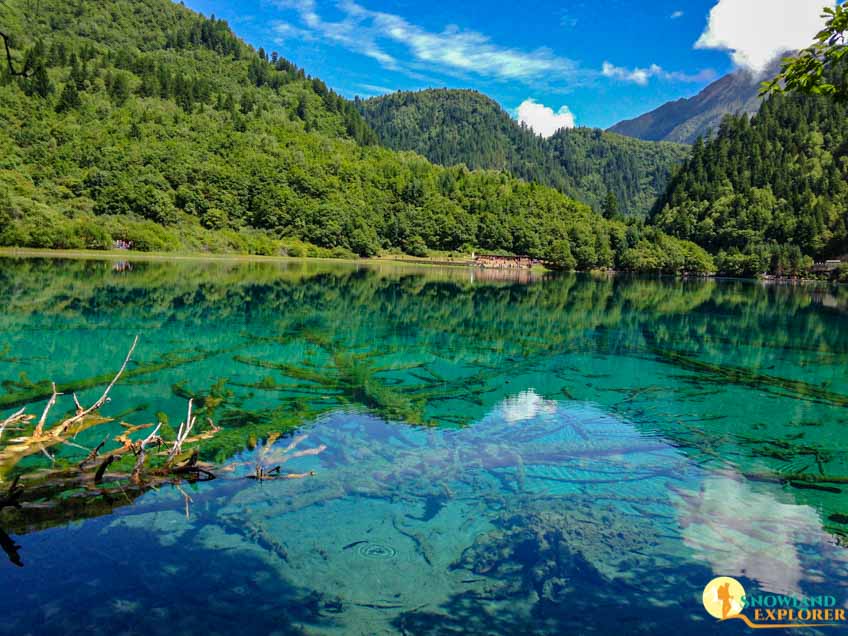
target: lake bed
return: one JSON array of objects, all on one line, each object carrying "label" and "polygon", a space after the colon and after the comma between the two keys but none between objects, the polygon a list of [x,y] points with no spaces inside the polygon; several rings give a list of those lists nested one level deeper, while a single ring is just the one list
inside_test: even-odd
[{"label": "lake bed", "polygon": [[[127,378],[116,386],[103,413],[130,424],[180,420],[190,397],[224,430],[201,448],[205,459],[225,469],[214,482],[160,489],[61,515],[3,511],[0,524],[14,540],[22,567],[5,562],[1,577],[15,593],[0,600],[5,619],[0,634],[169,633],[391,634],[637,632],[737,633],[742,624],[717,624],[700,603],[703,588],[713,576],[735,576],[750,590],[797,596],[827,594],[848,602],[848,463],[845,428],[848,423],[848,295],[844,289],[767,286],[752,282],[565,275],[505,281],[474,270],[319,263],[131,263],[23,259],[0,261],[0,368],[2,417],[45,380],[69,385],[116,370],[136,334],[140,341]],[[247,480],[257,462],[270,466],[284,462],[287,471],[313,475],[294,480]],[[324,451],[286,461],[285,445]],[[80,448],[61,447],[56,461],[79,461]],[[84,449],[97,446],[101,432],[75,440]],[[102,386],[79,392],[82,403],[94,401]],[[36,455],[24,468],[46,468],[50,460]],[[72,408],[67,394],[57,407]]]}]

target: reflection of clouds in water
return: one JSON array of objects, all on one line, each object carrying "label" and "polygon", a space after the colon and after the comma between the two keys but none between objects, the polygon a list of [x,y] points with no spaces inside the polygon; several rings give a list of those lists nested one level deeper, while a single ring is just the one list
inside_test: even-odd
[{"label": "reflection of clouds in water", "polygon": [[[781,503],[771,496],[753,491],[749,483],[728,475],[719,475],[705,479],[699,491],[677,491],[675,501],[684,542],[696,552],[696,558],[709,562],[716,575],[731,576],[744,576],[757,582],[763,591],[786,594],[802,594],[801,582],[817,583],[823,581],[813,572],[819,570],[817,566],[802,562],[803,545],[826,545],[830,543],[828,535],[822,530],[818,513],[810,506]],[[846,557],[836,554],[827,555],[844,563]]]},{"label": "reflection of clouds in water", "polygon": [[542,414],[552,414],[556,412],[557,406],[557,402],[550,400],[546,400],[537,394],[534,389],[529,389],[511,397],[505,399],[496,409],[496,414],[501,416],[505,421],[511,424],[519,422],[531,420]]}]

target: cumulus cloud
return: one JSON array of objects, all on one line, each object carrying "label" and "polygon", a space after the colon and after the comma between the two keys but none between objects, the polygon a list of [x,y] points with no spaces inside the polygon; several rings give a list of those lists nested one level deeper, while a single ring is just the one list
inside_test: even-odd
[{"label": "cumulus cloud", "polygon": [[696,48],[725,50],[730,52],[735,63],[754,72],[762,72],[775,57],[784,52],[803,48],[811,44],[814,36],[821,28],[822,22],[820,17],[823,6],[835,6],[835,0],[719,0],[710,13],[708,26],[695,45]]},{"label": "cumulus cloud", "polygon": [[574,115],[567,106],[563,106],[556,112],[551,108],[537,102],[530,97],[520,104],[517,110],[518,121],[525,124],[536,132],[546,138],[551,137],[554,133],[563,128],[574,128],[576,124]]},{"label": "cumulus cloud", "polygon": [[631,82],[641,86],[647,85],[651,78],[656,78],[671,81],[691,82],[695,83],[713,80],[716,75],[713,70],[707,69],[695,74],[690,74],[674,71],[667,71],[658,65],[653,64],[646,68],[638,68],[629,69],[622,67],[616,66],[608,62],[604,62],[601,73],[605,77],[621,81]]},{"label": "cumulus cloud", "polygon": [[[305,27],[321,37],[377,60],[384,67],[396,70],[403,69],[406,63],[399,60],[409,60],[424,68],[456,73],[472,73],[501,80],[525,80],[556,77],[561,80],[572,78],[577,72],[576,65],[570,60],[556,56],[550,50],[542,48],[530,51],[498,45],[484,34],[450,25],[438,32],[425,29],[398,15],[371,10],[352,0],[340,0],[335,7],[341,14],[341,19],[329,20],[322,17],[314,0],[275,0],[276,6],[297,11]],[[396,57],[386,50],[388,45],[404,47],[409,54]]]},{"label": "cumulus cloud", "polygon": [[670,17],[672,18],[670,19],[678,19],[684,16],[684,11],[680,10],[677,10],[672,13]]}]

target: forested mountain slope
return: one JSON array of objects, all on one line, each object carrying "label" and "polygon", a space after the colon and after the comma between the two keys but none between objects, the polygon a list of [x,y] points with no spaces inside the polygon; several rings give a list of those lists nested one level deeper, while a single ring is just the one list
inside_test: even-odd
[{"label": "forested mountain slope", "polygon": [[720,264],[728,273],[754,274],[769,270],[779,273],[799,272],[811,264],[811,260],[848,254],[848,106],[826,98],[795,95],[773,97],[764,102],[757,116],[726,117],[715,138],[695,145],[693,153],[655,208],[653,219],[657,226],[682,238],[691,239],[714,253],[720,253]]},{"label": "forested mountain slope", "polygon": [[729,114],[755,114],[763,100],[759,95],[762,81],[775,75],[780,70],[777,62],[763,74],[756,75],[744,69],[737,70],[712,83],[695,96],[666,103],[661,107],[634,119],[620,122],[608,130],[641,140],[666,141],[692,144],[697,139],[717,130],[723,118]]},{"label": "forested mountain slope", "polygon": [[570,268],[614,267],[656,271],[705,270],[712,266],[704,251],[646,228],[603,220],[586,207],[552,189],[523,182],[499,172],[436,167],[416,154],[394,152],[375,145],[375,137],[354,106],[276,54],[253,50],[234,35],[225,22],[201,16],[167,0],[39,0],[7,0],[0,4],[0,29],[11,36],[15,70],[29,69],[27,78],[15,77],[4,67],[0,89],[0,245],[104,248],[120,238],[143,250],[201,250],[276,253],[304,241],[331,250],[369,255],[392,247],[419,254],[427,250],[472,247],[545,256],[555,247],[559,262]]},{"label": "forested mountain slope", "polygon": [[650,211],[667,186],[673,173],[690,154],[690,147],[680,144],[647,142],[596,129],[577,128],[560,130],[547,140],[548,147],[568,177],[568,184],[566,191],[576,198],[609,215],[608,195],[612,193],[614,203],[620,213],[626,216],[644,217]]},{"label": "forested mountain slope", "polygon": [[546,140],[518,123],[492,99],[476,91],[466,90],[432,89],[416,92],[401,92],[357,102],[361,111],[384,145],[393,149],[414,151],[441,165],[463,164],[471,168],[506,170],[516,177],[553,187],[601,211],[610,193],[614,196],[621,214],[644,217],[666,185],[671,173],[688,155],[688,147],[675,144],[654,144],[588,129],[562,130]]}]

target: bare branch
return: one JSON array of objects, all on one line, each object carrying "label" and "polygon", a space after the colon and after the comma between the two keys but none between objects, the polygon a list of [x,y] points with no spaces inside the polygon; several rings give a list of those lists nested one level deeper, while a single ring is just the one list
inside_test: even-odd
[{"label": "bare branch", "polygon": [[285,456],[281,461],[282,464],[292,459],[308,456],[315,456],[321,453],[327,449],[327,446],[322,444],[316,448],[308,449],[296,452]]},{"label": "bare branch", "polygon": [[5,430],[8,426],[16,424],[24,420],[28,416],[25,416],[25,407],[24,407],[4,420],[0,425],[0,439],[2,439],[2,436]]},{"label": "bare branch", "polygon": [[83,410],[72,417],[67,419],[53,430],[54,436],[61,436],[73,425],[80,421],[93,412],[99,409],[107,402],[109,393],[118,381],[124,372],[138,343],[139,337],[136,336],[128,353],[121,367],[102,395],[93,405],[88,408]]},{"label": "bare branch", "polygon": [[52,385],[52,394],[44,409],[32,437],[39,438],[43,435],[43,431],[49,411],[55,404],[57,398],[60,394],[57,392],[55,382]]},{"label": "bare branch", "polygon": [[19,71],[15,69],[14,62],[12,55],[10,42],[11,38],[6,33],[0,32],[0,36],[3,40],[5,49],[7,65],[10,76],[28,78],[32,74],[31,59],[27,59],[23,68]]},{"label": "bare branch", "polygon": [[158,440],[158,433],[161,427],[161,422],[150,434],[148,437],[141,441],[137,455],[136,463],[133,470],[130,478],[133,483],[138,484],[141,482],[141,474],[146,458],[146,447]]},{"label": "bare branch", "polygon": [[110,465],[120,458],[117,454],[108,455],[98,468],[95,474],[94,480],[94,484],[100,484],[106,471]]},{"label": "bare branch", "polygon": [[6,507],[11,507],[20,508],[19,500],[23,492],[23,488],[19,486],[20,479],[20,475],[17,475],[11,484],[5,496],[0,497],[0,512]]},{"label": "bare branch", "polygon": [[51,462],[51,463],[55,464],[55,456],[50,454],[44,446],[40,445],[39,446],[41,451]]},{"label": "bare branch", "polygon": [[302,442],[308,438],[308,435],[302,435],[294,438],[290,444],[283,450],[283,454],[287,454],[295,448]]},{"label": "bare branch", "polygon": [[90,454],[77,466],[81,469],[89,463],[94,461],[97,457],[99,453],[105,445],[109,439],[109,434],[104,439],[98,446],[91,450]]},{"label": "bare branch", "polygon": [[188,407],[187,416],[185,422],[182,422],[177,433],[177,437],[169,454],[167,462],[168,464],[172,463],[177,456],[181,453],[183,444],[189,436],[197,418],[192,415],[193,399],[188,400]]},{"label": "bare branch", "polygon": [[190,504],[194,500],[176,483],[175,486],[183,496],[185,500],[185,505],[186,519],[190,521]]}]

